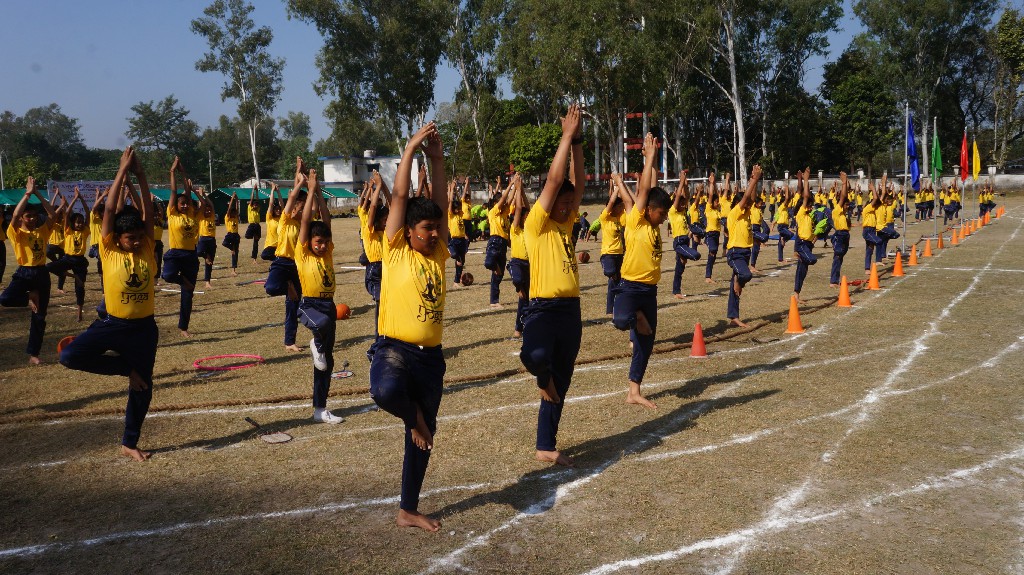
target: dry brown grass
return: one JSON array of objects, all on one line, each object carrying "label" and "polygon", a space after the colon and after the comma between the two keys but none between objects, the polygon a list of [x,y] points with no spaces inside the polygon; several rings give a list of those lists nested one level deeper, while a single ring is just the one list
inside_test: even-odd
[{"label": "dry brown grass", "polygon": [[[145,465],[117,457],[126,382],[67,370],[53,362],[55,341],[78,332],[70,295],[52,298],[43,367],[25,366],[26,310],[0,310],[0,440],[0,569],[4,572],[410,572],[582,573],[619,561],[671,554],[638,567],[644,573],[830,573],[1013,572],[1022,569],[1024,381],[1021,374],[1022,201],[1009,198],[1010,215],[897,279],[883,272],[881,292],[853,291],[854,309],[837,309],[827,279],[831,253],[812,268],[804,292],[804,336],[783,336],[794,265],[776,265],[773,245],[762,252],[764,275],[745,289],[742,310],[753,331],[725,329],[727,266],[720,258],[712,287],[703,283],[703,261],[684,272],[685,301],[670,298],[670,257],[665,257],[657,345],[644,385],[660,408],[653,412],[623,404],[629,350],[626,335],[606,324],[603,277],[596,257],[582,267],[584,340],[558,443],[580,463],[576,470],[555,469],[532,460],[538,392],[519,364],[513,330],[514,294],[507,277],[502,289],[503,310],[488,309],[486,275],[479,252],[468,257],[478,285],[449,293],[444,342],[448,367],[439,431],[420,509],[444,521],[442,533],[431,535],[393,527],[401,461],[401,425],[369,401],[365,353],[373,314],[356,259],[355,219],[334,220],[340,301],[354,308],[353,318],[339,324],[336,362],[349,361],[355,377],[335,381],[329,405],[348,420],[337,427],[310,422],[310,357],[282,350],[282,299],[265,297],[262,286],[235,283],[265,277],[267,264],[243,260],[239,279],[217,269],[213,289],[196,297],[192,340],[177,336],[177,294],[159,294],[157,308],[162,340],[157,359],[155,401],[140,444],[157,452]],[[198,379],[190,364],[199,356],[255,352],[268,360],[258,367]],[[257,441],[246,415],[273,431],[288,431],[296,440],[277,446]],[[711,357],[690,360],[687,347],[696,321],[703,324]],[[859,278],[863,251],[858,228],[844,268],[851,279]],[[99,301],[98,282],[90,275],[89,302]],[[911,226],[914,241],[933,226]],[[599,243],[580,244],[597,256]]]}]

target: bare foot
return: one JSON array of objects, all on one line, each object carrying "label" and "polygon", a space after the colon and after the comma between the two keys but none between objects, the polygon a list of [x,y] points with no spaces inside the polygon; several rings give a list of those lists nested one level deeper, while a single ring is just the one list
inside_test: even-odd
[{"label": "bare foot", "polygon": [[761,274],[762,272],[755,267],[753,266],[749,266],[749,269],[752,274],[762,275]]},{"label": "bare foot", "polygon": [[420,449],[426,451],[432,450],[433,446],[433,440],[432,435],[423,417],[421,409],[417,406],[417,420],[416,425],[411,431],[412,439],[414,443]]},{"label": "bare foot", "polygon": [[513,338],[520,338],[522,334],[521,333],[520,331],[516,330],[513,333]]},{"label": "bare foot", "polygon": [[657,409],[657,405],[640,394],[640,384],[630,381],[626,401],[627,404],[639,405],[651,409]]},{"label": "bare foot", "polygon": [[149,388],[149,384],[145,380],[137,371],[133,370],[129,375],[129,386],[131,390],[138,391],[143,391]]},{"label": "bare foot", "polygon": [[396,524],[400,527],[416,527],[431,532],[437,532],[441,526],[440,522],[417,512],[413,511],[400,510],[396,519]]},{"label": "bare foot", "polygon": [[750,326],[737,318],[730,318],[729,320],[729,324],[738,327],[743,328],[747,328]]},{"label": "bare foot", "polygon": [[302,352],[302,348],[295,344],[290,344],[292,345],[285,345],[284,348],[285,351],[300,352]]},{"label": "bare foot", "polygon": [[39,365],[42,363],[41,359],[37,356],[30,356],[28,361],[30,365]]},{"label": "bare foot", "polygon": [[503,307],[503,305],[499,303],[493,303],[489,306],[493,309],[502,309]]},{"label": "bare foot", "polygon": [[253,258],[252,262],[254,263],[252,264],[257,264],[258,262],[259,261],[255,258]]},{"label": "bare foot", "polygon": [[466,286],[463,285],[463,284],[456,282],[452,284],[452,289],[460,289]]},{"label": "bare foot", "polygon": [[705,282],[708,284],[713,284],[714,282],[715,281],[711,278],[705,278]]},{"label": "bare foot", "polygon": [[143,451],[137,448],[132,448],[122,445],[120,448],[120,453],[124,456],[129,457],[136,461],[140,462],[148,460],[151,456],[151,453]]},{"label": "bare foot", "polygon": [[673,297],[676,299],[685,299],[687,295],[679,293],[681,294],[673,294]]},{"label": "bare foot", "polygon": [[575,463],[573,459],[560,453],[559,451],[544,451],[538,450],[535,457],[539,461],[553,463],[567,467],[575,467]]},{"label": "bare foot", "polygon": [[793,294],[796,298],[797,303],[801,305],[806,304],[806,302],[800,298],[800,294],[796,292]]},{"label": "bare foot", "polygon": [[208,290],[212,289],[212,285],[210,281],[206,281],[205,284],[205,288]]},{"label": "bare foot", "polygon": [[62,296],[67,294],[66,293],[65,290],[61,289],[57,289],[57,294]]},{"label": "bare foot", "polygon": [[654,332],[645,316],[642,312],[638,311],[636,315],[636,325],[635,329],[639,335],[649,336]]},{"label": "bare foot", "polygon": [[828,285],[832,288],[839,288],[841,284],[831,283]]},{"label": "bare foot", "polygon": [[183,338],[191,338],[192,336],[188,330],[180,330],[180,333]]},{"label": "bare foot", "polygon": [[739,281],[738,277],[733,280],[733,290],[737,297],[740,297],[742,294],[742,287]]},{"label": "bare foot", "polygon": [[231,270],[231,274],[233,277],[237,277],[238,274],[236,268],[232,268]]},{"label": "bare foot", "polygon": [[561,399],[559,395],[552,379],[549,382],[546,388],[540,388],[540,393],[542,400],[557,404],[561,403]]},{"label": "bare foot", "polygon": [[82,306],[78,306],[77,315],[77,321],[79,322],[83,321],[83,308]]},{"label": "bare foot", "polygon": [[33,314],[38,312],[38,301],[39,297],[38,292],[34,291],[30,291],[28,294],[28,306]]}]

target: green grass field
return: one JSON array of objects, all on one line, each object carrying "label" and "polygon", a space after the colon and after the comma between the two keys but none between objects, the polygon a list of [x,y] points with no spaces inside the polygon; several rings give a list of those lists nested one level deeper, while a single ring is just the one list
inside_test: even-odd
[{"label": "green grass field", "polygon": [[[607,323],[598,242],[579,243],[595,257],[580,267],[584,326],[583,343],[560,429],[559,446],[578,463],[574,470],[554,467],[533,460],[538,391],[518,360],[519,342],[512,339],[516,297],[506,275],[500,311],[489,308],[481,241],[472,245],[468,265],[478,284],[448,293],[444,339],[447,373],[438,431],[420,509],[444,522],[439,534],[395,527],[402,452],[402,422],[376,409],[368,394],[367,359],[373,312],[357,260],[356,219],[334,220],[339,301],[352,306],[353,317],[338,324],[337,369],[347,360],[354,377],[335,380],[328,406],[347,420],[336,426],[312,423],[310,355],[283,351],[283,299],[266,297],[260,284],[236,285],[265,277],[268,265],[242,258],[237,278],[229,276],[222,247],[212,289],[196,295],[190,340],[176,330],[178,293],[157,292],[157,320],[161,330],[154,398],[139,447],[155,451],[152,460],[137,464],[117,454],[128,382],[68,370],[56,363],[56,342],[79,331],[71,294],[52,297],[42,367],[26,365],[27,309],[0,309],[0,571],[7,573],[334,573],[1024,573],[1024,287],[1024,200],[1009,195],[1006,214],[956,247],[947,247],[894,279],[890,259],[881,272],[881,291],[852,288],[853,309],[835,308],[836,291],[827,286],[831,252],[818,245],[804,292],[802,335],[784,335],[795,264],[776,262],[774,243],[762,251],[759,276],[744,289],[741,312],[751,329],[726,328],[725,315],[729,268],[720,257],[712,286],[703,282],[703,260],[683,273],[684,301],[670,297],[672,257],[664,257],[656,350],[643,385],[658,410],[625,405],[629,337]],[[236,353],[262,355],[263,365],[201,378],[191,363],[199,357]],[[857,226],[843,273],[862,280],[863,243]],[[276,446],[260,441],[246,417],[295,439]],[[688,357],[695,323],[703,325],[709,358]],[[909,226],[908,245],[933,230],[930,222]],[[100,298],[93,265],[87,298],[91,308]],[[300,325],[299,344],[307,345],[310,333]]]}]

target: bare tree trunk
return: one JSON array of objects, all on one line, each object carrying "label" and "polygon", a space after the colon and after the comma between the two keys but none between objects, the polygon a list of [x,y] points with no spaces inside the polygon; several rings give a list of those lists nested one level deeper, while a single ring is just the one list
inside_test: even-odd
[{"label": "bare tree trunk", "polygon": [[258,167],[256,152],[256,124],[253,122],[249,122],[247,126],[249,134],[251,149],[253,163],[256,180],[256,186],[261,187],[261,182]]},{"label": "bare tree trunk", "polygon": [[730,99],[732,104],[736,123],[737,141],[736,152],[739,163],[739,173],[735,178],[741,185],[745,185],[747,178],[746,149],[745,132],[742,103],[737,78],[737,67],[734,40],[735,24],[732,12],[726,11],[724,20],[726,36],[727,57],[729,69],[731,89],[731,95]]}]

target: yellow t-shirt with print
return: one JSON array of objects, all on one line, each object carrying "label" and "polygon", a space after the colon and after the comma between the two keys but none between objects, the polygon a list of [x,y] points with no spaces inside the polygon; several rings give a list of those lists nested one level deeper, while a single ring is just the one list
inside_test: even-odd
[{"label": "yellow t-shirt with print", "polygon": [[334,246],[333,242],[328,242],[327,253],[323,256],[316,256],[311,250],[308,241],[295,249],[295,261],[303,297],[333,299],[336,286],[333,262],[333,254]]},{"label": "yellow t-shirt with print", "polygon": [[94,212],[90,211],[88,218],[90,232],[90,236],[94,241],[98,243],[101,237],[101,230],[103,218],[102,213],[98,215]]},{"label": "yellow t-shirt with print", "polygon": [[718,210],[711,207],[711,203],[708,203],[705,208],[705,218],[707,223],[706,228],[706,232],[721,232],[721,203]]},{"label": "yellow t-shirt with print", "polygon": [[797,233],[799,238],[806,241],[811,241],[815,240],[813,219],[811,215],[811,210],[805,206],[801,205],[796,214],[795,218],[797,225]]},{"label": "yellow t-shirt with print", "polygon": [[190,208],[184,213],[180,213],[172,202],[167,209],[167,225],[169,236],[169,249],[195,250],[198,239],[199,227],[199,222],[194,208]]},{"label": "yellow t-shirt with print", "polygon": [[60,223],[55,223],[52,228],[48,241],[50,245],[63,246],[65,233],[64,232],[64,226]]},{"label": "yellow t-shirt with print", "polygon": [[838,206],[832,210],[833,227],[836,231],[849,231],[849,221],[845,210]]},{"label": "yellow t-shirt with print", "polygon": [[271,216],[267,218],[267,237],[265,241],[265,247],[276,247],[278,242],[278,229],[280,220],[280,216],[277,217]]},{"label": "yellow t-shirt with print", "polygon": [[460,214],[449,213],[448,218],[448,226],[450,238],[454,239],[467,237],[465,229],[465,219]]},{"label": "yellow t-shirt with print", "polygon": [[225,227],[227,233],[232,233],[237,234],[239,221],[238,216],[225,216]]},{"label": "yellow t-shirt with print", "polygon": [[261,223],[261,211],[259,205],[254,205],[250,204],[247,208],[247,217],[248,223],[253,224],[257,224]]},{"label": "yellow t-shirt with print", "polygon": [[88,226],[84,226],[82,230],[78,231],[73,230],[69,224],[65,231],[63,248],[67,256],[84,256],[87,251],[88,241],[90,233]]},{"label": "yellow t-shirt with print", "polygon": [[539,203],[533,205],[524,224],[524,239],[530,264],[530,297],[535,298],[568,298],[580,296],[579,285],[578,266],[572,241],[573,214],[563,223],[559,223],[552,219],[547,211]]},{"label": "yellow t-shirt with print", "polygon": [[503,207],[496,205],[486,212],[491,235],[496,235],[505,239],[509,239],[509,228],[508,207]]},{"label": "yellow t-shirt with print", "polygon": [[528,256],[522,226],[517,226],[513,223],[510,229],[511,259],[512,258],[524,260],[528,260]]},{"label": "yellow t-shirt with print", "polygon": [[395,233],[394,237],[384,243],[378,327],[378,333],[382,336],[400,340],[410,344],[427,347],[433,347],[441,344],[443,329],[443,315],[445,304],[445,263],[449,256],[446,245],[439,241],[430,255],[425,255],[415,250],[408,244],[404,227]]},{"label": "yellow t-shirt with print", "polygon": [[877,219],[876,214],[877,208],[872,204],[868,204],[864,206],[861,217],[862,219],[862,227],[877,227]]},{"label": "yellow t-shirt with print", "polygon": [[360,234],[363,244],[364,252],[367,258],[371,263],[382,261],[384,248],[383,243],[383,236],[384,232],[370,229],[369,224],[364,224],[360,230]]},{"label": "yellow t-shirt with print", "polygon": [[99,252],[103,268],[102,280],[107,314],[122,319],[137,319],[149,317],[154,314],[154,287],[156,267],[153,239],[147,236],[143,237],[138,253],[133,253],[122,250],[113,239],[115,234],[111,233],[101,239],[99,246]]},{"label": "yellow t-shirt with print", "polygon": [[626,250],[621,271],[621,276],[624,280],[651,285],[656,285],[660,279],[661,270],[662,248],[660,228],[652,225],[645,216],[647,210],[641,211],[635,207],[627,214],[624,229],[624,234]]},{"label": "yellow t-shirt with print", "polygon": [[33,267],[42,266],[47,263],[46,254],[47,242],[52,230],[52,224],[47,222],[30,231],[17,227],[12,223],[8,226],[7,234],[13,245],[17,262],[20,266]]},{"label": "yellow t-shirt with print", "polygon": [[212,214],[208,216],[203,216],[200,220],[200,237],[216,237],[216,214]]}]

